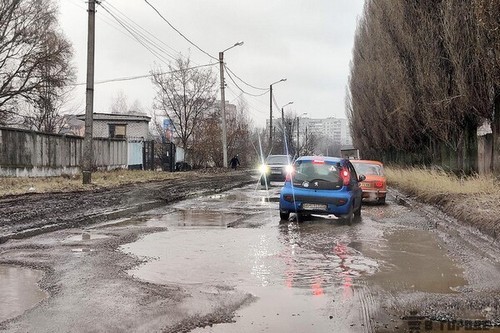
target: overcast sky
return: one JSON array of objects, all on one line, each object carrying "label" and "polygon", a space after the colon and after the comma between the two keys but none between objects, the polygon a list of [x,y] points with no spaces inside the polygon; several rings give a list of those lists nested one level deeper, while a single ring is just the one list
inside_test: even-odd
[{"label": "overcast sky", "polygon": [[[148,0],[173,26],[201,49],[216,58],[220,52],[242,40],[245,44],[224,52],[225,63],[237,76],[247,83],[256,87],[269,88],[270,84],[284,78],[288,81],[273,85],[273,94],[279,108],[291,101],[295,103],[284,108],[299,115],[305,113],[312,118],[340,117],[345,118],[344,102],[355,29],[363,7],[363,0]],[[166,70],[168,61],[181,54],[190,57],[193,65],[215,64],[211,67],[219,80],[219,68],[217,61],[202,52],[183,38],[163,20],[145,0],[102,0],[103,7],[97,6],[96,26],[95,82],[147,75],[153,67],[160,65]],[[60,24],[63,31],[74,47],[74,65],[77,69],[77,82],[85,83],[86,76],[87,20],[87,0],[59,0]],[[146,112],[151,112],[154,95],[154,89],[149,77],[141,79],[95,84],[94,112],[109,112],[112,103],[120,93],[125,95],[129,104],[138,101]],[[244,97],[249,107],[249,115],[256,126],[265,127],[265,120],[269,118],[269,93],[259,97],[250,96],[264,93],[249,86],[235,78],[237,85],[245,91]],[[156,57],[111,16],[116,15],[124,24],[135,24],[137,29],[144,29],[143,34],[163,49],[161,57]],[[236,103],[242,91],[226,76],[226,100]],[[85,84],[75,88],[73,106],[84,112],[85,106]],[[274,103],[273,116],[280,117],[280,112]]]}]

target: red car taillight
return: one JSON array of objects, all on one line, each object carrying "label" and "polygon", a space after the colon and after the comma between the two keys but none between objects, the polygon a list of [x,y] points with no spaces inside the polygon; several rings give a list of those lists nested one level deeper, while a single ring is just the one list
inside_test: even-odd
[{"label": "red car taillight", "polygon": [[344,168],[345,169],[342,169],[340,174],[342,178],[344,187],[345,186],[348,186],[350,183],[350,174],[349,170]]},{"label": "red car taillight", "polygon": [[284,195],[283,199],[286,201],[291,202],[293,202],[293,196],[291,195]]},{"label": "red car taillight", "polygon": [[378,181],[374,183],[374,187],[377,188],[382,188],[384,187],[384,183],[382,181]]}]

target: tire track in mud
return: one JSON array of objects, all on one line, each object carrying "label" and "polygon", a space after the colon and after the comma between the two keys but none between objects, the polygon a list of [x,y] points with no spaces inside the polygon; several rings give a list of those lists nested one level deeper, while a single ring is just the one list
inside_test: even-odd
[{"label": "tire track in mud", "polygon": [[375,314],[373,311],[376,307],[376,303],[374,299],[372,294],[364,282],[358,287],[357,296],[361,307],[360,312],[362,322],[363,332],[367,333],[371,333],[375,332],[373,326],[372,319]]}]

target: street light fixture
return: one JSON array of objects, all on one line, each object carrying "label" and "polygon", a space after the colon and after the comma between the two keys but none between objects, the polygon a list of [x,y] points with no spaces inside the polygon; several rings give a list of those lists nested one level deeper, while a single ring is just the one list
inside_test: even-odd
[{"label": "street light fixture", "polygon": [[269,127],[270,132],[269,137],[269,146],[272,151],[272,130],[273,132],[272,123],[272,111],[273,99],[272,86],[275,84],[286,81],[288,79],[284,78],[280,80],[270,84],[270,120]]},{"label": "street light fixture", "polygon": [[295,102],[291,101],[281,107],[281,114],[282,122],[284,122],[284,107],[290,105],[294,103]]},{"label": "street light fixture", "polygon": [[220,52],[219,53],[220,74],[221,86],[221,100],[222,134],[223,156],[223,166],[226,167],[228,166],[227,147],[227,134],[226,125],[225,102],[225,98],[224,67],[224,52],[225,52],[234,47],[243,45],[245,43],[242,41],[236,43],[232,46]]}]

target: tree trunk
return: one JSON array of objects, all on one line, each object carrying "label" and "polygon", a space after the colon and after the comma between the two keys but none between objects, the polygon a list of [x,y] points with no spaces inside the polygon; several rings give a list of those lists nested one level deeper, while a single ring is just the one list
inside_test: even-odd
[{"label": "tree trunk", "polygon": [[492,138],[493,144],[491,164],[492,168],[492,172],[496,175],[500,175],[500,88],[496,87],[495,92],[494,107],[493,120],[491,125],[492,129]]}]

